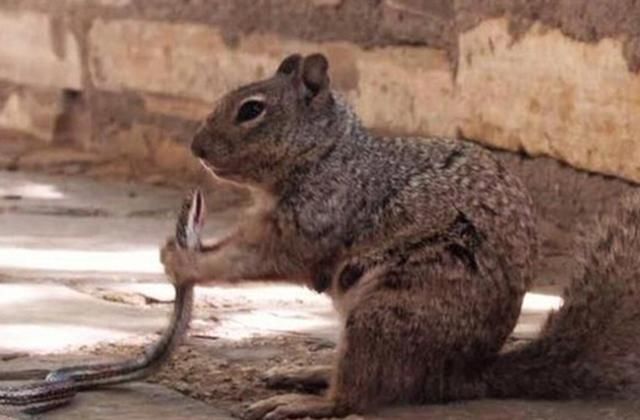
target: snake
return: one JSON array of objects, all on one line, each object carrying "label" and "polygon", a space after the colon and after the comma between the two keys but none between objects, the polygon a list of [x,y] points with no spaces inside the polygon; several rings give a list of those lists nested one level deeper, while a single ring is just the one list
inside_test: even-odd
[{"label": "snake", "polygon": [[[37,381],[15,386],[0,387],[0,412],[12,413],[37,414],[68,404],[78,392],[91,389],[143,379],[158,370],[183,340],[191,320],[194,297],[194,288],[192,284],[181,284],[174,282],[175,298],[169,325],[157,341],[144,350],[141,355],[124,361],[71,366],[48,371],[45,378]],[[184,199],[177,218],[175,233],[175,242],[178,248],[198,251],[202,247],[201,238],[206,211],[203,193],[199,188],[194,188]],[[13,372],[18,378],[21,372]]]}]

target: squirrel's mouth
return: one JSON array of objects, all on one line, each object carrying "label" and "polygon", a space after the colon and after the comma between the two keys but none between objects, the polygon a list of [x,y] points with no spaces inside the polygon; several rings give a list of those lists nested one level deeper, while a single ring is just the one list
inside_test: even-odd
[{"label": "squirrel's mouth", "polygon": [[213,165],[207,161],[203,159],[199,159],[200,163],[208,172],[217,177],[224,177],[231,174],[231,171],[223,169],[224,168],[217,167]]}]

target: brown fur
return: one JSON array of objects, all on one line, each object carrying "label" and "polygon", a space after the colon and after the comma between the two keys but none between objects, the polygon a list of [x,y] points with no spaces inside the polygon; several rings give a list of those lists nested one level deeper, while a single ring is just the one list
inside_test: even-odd
[{"label": "brown fur", "polygon": [[[343,317],[344,327],[326,397],[303,395],[278,396],[252,405],[246,417],[271,419],[327,416],[369,411],[383,404],[438,402],[487,396],[546,396],[545,387],[558,381],[556,369],[566,350],[583,344],[585,333],[574,333],[573,322],[592,322],[579,304],[589,292],[596,302],[612,284],[594,268],[595,283],[586,278],[569,295],[569,306],[579,312],[574,321],[564,309],[551,320],[544,339],[517,353],[498,356],[519,315],[522,299],[531,282],[538,247],[530,199],[519,182],[487,152],[468,142],[435,138],[377,138],[370,134],[342,98],[329,89],[328,62],[319,54],[304,57],[295,54],[285,59],[274,77],[239,88],[224,96],[195,136],[191,150],[217,176],[249,186],[267,198],[263,207],[242,223],[234,237],[214,252],[200,253],[186,252],[167,246],[162,256],[166,269],[181,282],[209,283],[271,278],[302,284],[329,295]],[[541,360],[556,351],[541,373],[533,373],[528,361]],[[603,346],[589,357],[608,356]],[[623,297],[613,291],[607,303]],[[638,331],[636,322],[623,331]],[[564,392],[569,395],[591,395],[586,392]],[[611,329],[614,340],[623,335]],[[514,366],[522,375],[510,375]],[[631,280],[620,288],[631,288]],[[568,334],[565,344],[560,334]]]}]

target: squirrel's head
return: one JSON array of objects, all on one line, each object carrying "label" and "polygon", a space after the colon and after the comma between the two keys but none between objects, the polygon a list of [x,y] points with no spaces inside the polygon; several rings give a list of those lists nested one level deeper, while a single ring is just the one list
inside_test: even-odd
[{"label": "squirrel's head", "polygon": [[191,147],[192,152],[207,167],[218,176],[242,183],[268,185],[274,182],[302,158],[309,156],[326,146],[328,129],[332,126],[335,119],[333,115],[334,98],[329,88],[328,61],[322,54],[315,54],[304,57],[295,53],[285,58],[271,78],[240,87],[223,96],[195,134]]}]

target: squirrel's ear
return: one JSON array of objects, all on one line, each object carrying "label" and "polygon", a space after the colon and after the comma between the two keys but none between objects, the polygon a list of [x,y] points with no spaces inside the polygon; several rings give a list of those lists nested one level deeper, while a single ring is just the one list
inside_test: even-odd
[{"label": "squirrel's ear", "polygon": [[276,74],[291,76],[299,72],[302,66],[303,58],[300,54],[293,54],[288,56],[282,61],[277,70]]},{"label": "squirrel's ear", "polygon": [[328,73],[329,63],[325,56],[321,54],[313,54],[303,58],[300,54],[292,54],[284,59],[279,66],[276,73],[278,75],[285,76],[291,79],[294,87],[304,99],[307,104],[323,102],[321,99],[328,96],[329,88],[329,78]]},{"label": "squirrel's ear", "polygon": [[328,89],[329,87],[329,78],[328,74],[329,64],[325,56],[321,54],[313,54],[304,58],[302,76],[302,78],[306,88],[311,92],[312,96],[315,96],[319,93]]}]

